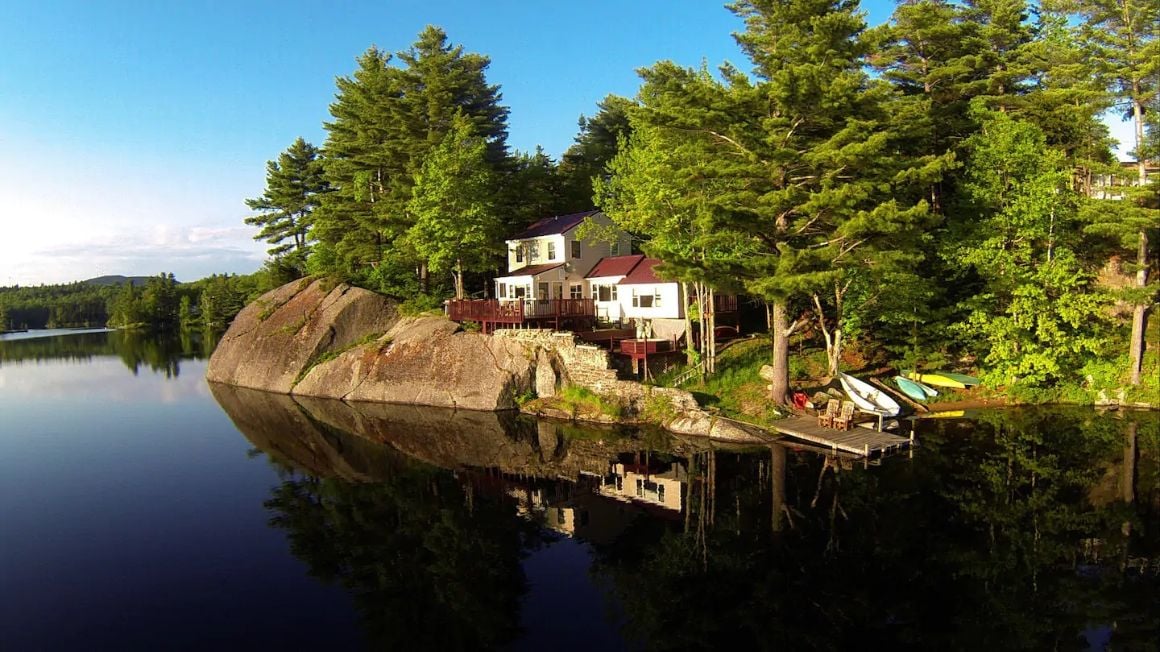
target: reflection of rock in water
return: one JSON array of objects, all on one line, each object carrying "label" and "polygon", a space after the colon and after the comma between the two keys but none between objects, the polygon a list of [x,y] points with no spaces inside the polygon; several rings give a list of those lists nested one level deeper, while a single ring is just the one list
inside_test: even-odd
[{"label": "reflection of rock in water", "polygon": [[239,430],[250,442],[277,461],[291,465],[315,477],[337,477],[354,482],[370,482],[382,480],[401,464],[410,462],[396,452],[319,421],[311,416],[289,396],[217,383],[209,383],[212,394]]},{"label": "reflection of rock in water", "polygon": [[575,478],[582,473],[605,474],[609,461],[617,452],[634,450],[640,443],[610,430],[585,430],[585,438],[568,437],[565,433],[572,425],[531,419],[517,414],[470,411],[376,403],[347,403],[336,400],[289,396],[210,383],[213,394],[241,432],[260,449],[320,476],[336,476],[355,481],[371,481],[383,478],[398,461],[399,451],[410,458],[448,469],[477,468],[529,476]]}]

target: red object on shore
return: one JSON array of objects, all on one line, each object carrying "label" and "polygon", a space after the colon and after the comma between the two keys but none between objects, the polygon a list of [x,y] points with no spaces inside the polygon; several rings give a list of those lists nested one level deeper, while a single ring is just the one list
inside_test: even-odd
[{"label": "red object on shore", "polygon": [[802,392],[794,392],[792,395],[792,402],[795,408],[800,410],[804,410],[809,400],[808,396]]}]

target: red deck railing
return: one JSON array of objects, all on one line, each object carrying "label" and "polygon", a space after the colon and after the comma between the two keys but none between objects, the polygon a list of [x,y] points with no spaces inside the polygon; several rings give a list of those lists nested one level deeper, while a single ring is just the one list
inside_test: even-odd
[{"label": "red deck railing", "polygon": [[527,321],[590,318],[595,319],[595,303],[593,299],[522,300],[503,302],[493,300],[452,300],[448,302],[448,317],[454,321],[474,321],[482,323],[513,324],[521,324]]}]

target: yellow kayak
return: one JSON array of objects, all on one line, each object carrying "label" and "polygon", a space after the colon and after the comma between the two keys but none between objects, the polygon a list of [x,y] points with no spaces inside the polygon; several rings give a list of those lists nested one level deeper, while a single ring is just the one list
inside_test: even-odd
[{"label": "yellow kayak", "polygon": [[910,370],[907,370],[902,373],[907,378],[921,382],[931,386],[943,387],[960,389],[964,389],[968,386],[960,381],[950,377],[935,373],[927,374],[920,374]]},{"label": "yellow kayak", "polygon": [[949,410],[945,411],[935,412],[922,415],[920,418],[927,419],[948,419],[963,418],[967,415],[965,410]]}]

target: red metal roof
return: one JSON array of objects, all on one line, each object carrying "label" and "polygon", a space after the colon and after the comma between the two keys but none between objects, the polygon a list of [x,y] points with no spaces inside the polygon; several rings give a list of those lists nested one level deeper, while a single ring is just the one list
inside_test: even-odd
[{"label": "red metal roof", "polygon": [[552,263],[526,266],[509,272],[507,276],[500,278],[506,278],[524,276],[534,276],[547,271],[563,266],[563,262]]},{"label": "red metal roof", "polygon": [[586,278],[621,276],[626,276],[646,257],[641,254],[631,255],[601,258],[586,276]]},{"label": "red metal roof", "polygon": [[513,236],[513,240],[527,239],[546,235],[561,234],[582,223],[586,218],[599,212],[594,210],[566,215],[549,217],[538,220],[523,231]]},{"label": "red metal roof", "polygon": [[663,262],[658,259],[645,257],[642,261],[634,267],[628,275],[617,283],[617,285],[650,284],[663,283],[670,282],[670,279],[664,279],[659,277],[656,273],[655,266]]}]

